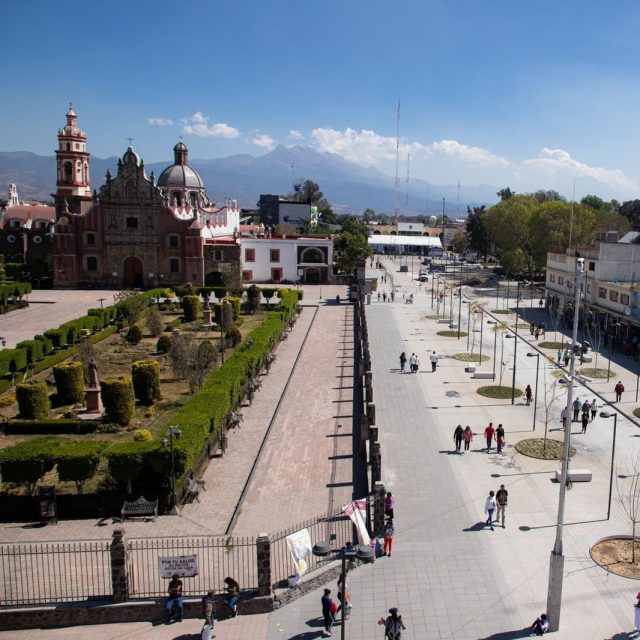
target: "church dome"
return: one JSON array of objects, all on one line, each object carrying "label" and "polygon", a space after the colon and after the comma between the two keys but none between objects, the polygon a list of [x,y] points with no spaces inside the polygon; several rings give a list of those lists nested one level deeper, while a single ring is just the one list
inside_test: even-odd
[{"label": "church dome", "polygon": [[187,165],[182,165],[178,164],[167,167],[158,178],[157,185],[162,188],[173,189],[191,189],[204,190],[204,185],[202,180],[198,173]]},{"label": "church dome", "polygon": [[140,159],[138,155],[131,146],[129,146],[122,159],[123,164],[130,164],[139,165]]}]

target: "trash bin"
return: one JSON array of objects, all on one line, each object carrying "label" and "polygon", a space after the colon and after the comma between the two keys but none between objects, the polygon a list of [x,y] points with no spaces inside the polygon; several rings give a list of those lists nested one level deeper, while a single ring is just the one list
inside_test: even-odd
[{"label": "trash bin", "polygon": [[57,523],[57,510],[56,491],[55,486],[47,485],[43,485],[39,487],[39,513],[41,521],[54,524]]}]

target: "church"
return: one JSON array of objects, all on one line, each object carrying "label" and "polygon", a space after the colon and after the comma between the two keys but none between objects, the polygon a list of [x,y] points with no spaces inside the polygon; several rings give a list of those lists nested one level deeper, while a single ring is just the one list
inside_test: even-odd
[{"label": "church", "polygon": [[240,210],[235,200],[228,199],[219,207],[208,198],[202,179],[188,163],[188,148],[181,140],[174,148],[174,163],[166,168],[157,179],[152,172],[147,178],[143,161],[130,145],[118,162],[116,175],[107,172],[104,184],[92,193],[89,174],[90,155],[87,151],[85,132],[78,127],[76,113],[71,105],[66,115],[66,126],[58,131],[58,146],[56,150],[57,186],[54,198],[56,219],[53,237],[53,280],[55,288],[145,288],[185,284],[238,286],[241,280],[240,249],[237,239],[240,229]]}]

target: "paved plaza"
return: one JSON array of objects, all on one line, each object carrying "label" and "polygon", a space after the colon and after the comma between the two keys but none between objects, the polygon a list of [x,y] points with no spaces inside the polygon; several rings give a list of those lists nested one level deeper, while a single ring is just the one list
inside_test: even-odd
[{"label": "paved plaza", "polygon": [[[408,628],[402,638],[433,639],[455,638],[505,640],[529,636],[524,630],[546,607],[549,556],[554,542],[559,486],[551,480],[560,463],[521,457],[512,447],[517,440],[533,435],[533,410],[518,396],[515,402],[485,398],[474,392],[483,382],[473,380],[453,354],[466,351],[466,340],[436,336],[436,331],[448,328],[432,319],[431,293],[385,259],[386,272],[397,288],[395,303],[373,301],[367,310],[373,366],[376,421],[381,436],[383,477],[386,487],[397,496],[393,558],[382,558],[349,574],[353,607],[346,634],[350,640],[382,639],[384,630],[375,623],[392,606],[398,606]],[[596,540],[609,535],[630,533],[630,525],[613,489],[611,520],[606,520],[613,421],[597,417],[584,436],[574,422],[572,444],[578,449],[571,466],[593,471],[592,483],[577,483],[567,494],[564,535],[564,593],[560,631],[551,637],[623,640],[632,629],[633,605],[640,583],[607,573],[592,562],[588,550]],[[264,405],[265,424],[277,413],[272,428],[279,444],[289,432],[293,450],[300,429],[316,423],[315,413],[324,431],[337,430],[342,410],[326,411],[321,404],[343,405],[335,372],[351,365],[339,343],[351,316],[347,306],[323,304],[320,308],[328,324],[318,324],[318,341],[308,340],[315,358],[303,352],[289,384],[302,387],[294,406],[274,411],[278,390],[267,390],[267,383],[276,378],[284,388],[295,359],[296,341],[303,341],[313,309],[305,309],[290,338],[279,347],[277,366],[284,366],[278,376],[268,375],[252,406],[243,410],[251,423]],[[282,504],[269,493],[302,490],[318,507],[342,500],[352,490],[345,484],[338,495],[329,493],[327,484],[349,483],[346,469],[327,466],[327,450],[301,447],[301,455],[272,448],[258,462],[266,481],[256,480],[250,485],[251,512],[267,519],[275,509],[299,511],[295,496]],[[267,615],[240,617],[220,623],[215,635],[220,639],[308,640],[321,637],[320,588]],[[618,376],[608,383],[598,380],[576,390],[577,397],[611,402],[615,382],[621,378],[627,390],[619,406],[616,458],[620,466],[639,448],[637,423],[629,419],[635,406],[636,370],[627,371],[625,359],[611,364]],[[182,639],[197,637],[202,621],[188,620],[179,625],[154,627],[150,624],[103,625],[90,630],[91,635],[99,638]],[[485,528],[483,508],[487,493],[502,483],[510,493],[505,527]],[[517,351],[517,387],[535,383],[536,359],[525,355],[537,348],[525,324]],[[504,454],[484,452],[482,434],[489,421],[504,424],[508,446]],[[190,506],[181,518],[160,518],[187,527],[194,521],[201,531],[213,516],[204,503]],[[456,454],[452,434],[458,423],[470,425],[476,435],[468,455]],[[418,374],[399,374],[399,352],[417,352],[423,364]],[[537,436],[543,428],[542,389],[552,381],[553,364],[545,373],[541,357]],[[88,629],[46,630],[51,639],[69,640],[87,636]],[[513,341],[506,340],[504,384],[510,384],[513,364]],[[551,437],[560,439],[559,423],[560,399],[549,424]],[[485,325],[483,353],[493,356],[493,335]],[[432,374],[427,355],[435,349],[441,358],[436,372]],[[32,638],[33,631],[0,633],[0,638]],[[0,532],[4,540],[26,533],[3,526]],[[414,293],[415,303],[404,305],[402,294]],[[247,531],[244,511],[235,526]],[[234,473],[230,446],[226,475]],[[244,425],[232,437],[244,437],[249,427]],[[321,348],[332,335],[338,341],[329,348]],[[462,305],[462,327],[466,328],[466,305]],[[486,299],[488,311],[494,308],[495,297]],[[299,414],[297,406],[307,401],[308,410]],[[88,538],[96,524],[85,523]],[[261,440],[265,431],[255,432],[253,440]],[[246,465],[252,453],[235,463]],[[480,368],[491,371],[491,359]],[[319,302],[311,294],[304,302]],[[536,307],[527,314],[543,314]],[[277,464],[284,452],[286,464]]]}]

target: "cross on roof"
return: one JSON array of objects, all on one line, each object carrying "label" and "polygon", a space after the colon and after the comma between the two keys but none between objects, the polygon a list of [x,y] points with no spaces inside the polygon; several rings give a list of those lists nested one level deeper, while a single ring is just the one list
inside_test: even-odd
[{"label": "cross on roof", "polygon": [[129,145],[131,148],[132,144],[132,143],[134,139],[131,137],[127,138],[127,140],[129,141]]}]

